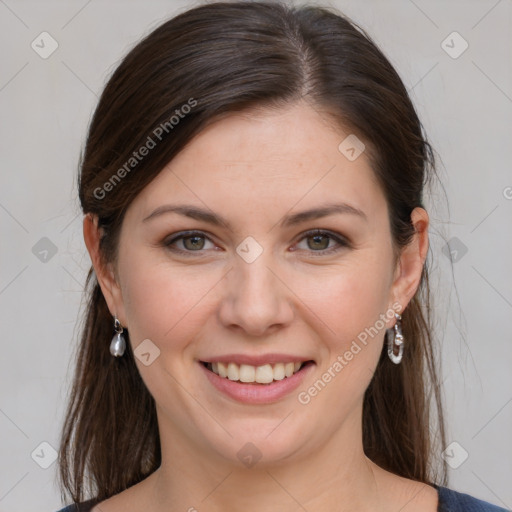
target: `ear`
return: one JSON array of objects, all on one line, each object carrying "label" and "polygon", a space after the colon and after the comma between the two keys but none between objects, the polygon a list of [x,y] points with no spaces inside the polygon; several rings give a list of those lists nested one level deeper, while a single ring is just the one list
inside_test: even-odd
[{"label": "ear", "polygon": [[111,264],[105,264],[100,252],[100,246],[101,228],[98,228],[98,219],[96,215],[90,214],[86,214],[83,221],[83,230],[84,240],[92,262],[96,275],[99,284],[108,306],[109,310],[113,317],[116,315],[122,325],[126,327],[122,296],[120,287]]},{"label": "ear", "polygon": [[400,312],[403,312],[416,292],[420,283],[422,272],[426,258],[429,244],[428,235],[429,218],[427,212],[422,208],[416,207],[411,214],[411,220],[415,229],[415,233],[410,243],[402,249],[396,268],[394,280],[392,287],[392,296],[394,301],[400,304]]}]

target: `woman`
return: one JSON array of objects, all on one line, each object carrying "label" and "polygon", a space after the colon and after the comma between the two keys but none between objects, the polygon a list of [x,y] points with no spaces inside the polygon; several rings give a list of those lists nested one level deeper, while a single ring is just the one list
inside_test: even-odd
[{"label": "woman", "polygon": [[260,2],[209,3],[186,11],[157,28],[128,54],[108,82],[92,120],[81,166],[79,195],[84,215],[84,237],[93,265],[88,277],[89,301],[59,456],[61,487],[83,511],[243,511],[348,510],[369,511],[504,510],[447,488],[445,465],[435,455],[446,447],[440,394],[430,330],[427,257],[429,218],[423,203],[423,188],[434,174],[433,153],[404,86],[392,66],[367,35],[347,19],[327,9]]}]

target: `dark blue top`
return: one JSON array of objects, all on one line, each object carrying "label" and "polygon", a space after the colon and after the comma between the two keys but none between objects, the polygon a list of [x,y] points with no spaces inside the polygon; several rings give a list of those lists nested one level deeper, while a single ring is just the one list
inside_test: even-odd
[{"label": "dark blue top", "polygon": [[[434,485],[438,492],[439,500],[437,512],[510,512],[505,509],[473,497],[467,494],[462,493],[440,486]],[[90,512],[93,506],[99,502],[95,498],[81,503],[78,506],[70,505],[57,512]]]},{"label": "dark blue top", "polygon": [[502,508],[482,500],[473,497],[467,494],[458,492],[447,488],[434,485],[438,492],[439,497],[438,512],[507,512],[507,509]]}]

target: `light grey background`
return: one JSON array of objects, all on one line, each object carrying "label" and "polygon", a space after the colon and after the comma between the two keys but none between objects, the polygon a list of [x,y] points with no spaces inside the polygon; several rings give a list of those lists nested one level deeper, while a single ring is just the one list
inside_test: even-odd
[{"label": "light grey background", "polygon": [[[143,36],[167,18],[197,3],[178,1],[28,1],[0,0],[1,69],[0,73],[1,147],[0,200],[0,304],[2,347],[0,362],[0,512],[54,511],[62,507],[54,481],[56,466],[46,443],[56,448],[72,369],[69,362],[77,341],[77,323],[83,284],[90,261],[83,242],[81,216],[77,203],[76,176],[78,157],[98,95],[117,62]],[[396,67],[410,91],[430,139],[440,158],[440,173],[448,198],[449,218],[441,188],[428,203],[432,218],[431,239],[434,293],[439,320],[437,330],[443,345],[443,368],[449,441],[448,457],[455,468],[450,471],[450,487],[508,508],[512,507],[512,339],[512,230],[512,146],[511,142],[512,86],[512,5],[510,0],[452,1],[403,0],[382,2],[341,0],[330,2],[368,31]],[[58,49],[45,60],[30,45],[45,30],[58,42]],[[464,42],[451,32],[457,31],[470,46],[455,59],[444,50],[459,53]],[[452,242],[453,275],[442,235]],[[56,254],[40,252],[49,246],[46,236],[56,248]]]}]

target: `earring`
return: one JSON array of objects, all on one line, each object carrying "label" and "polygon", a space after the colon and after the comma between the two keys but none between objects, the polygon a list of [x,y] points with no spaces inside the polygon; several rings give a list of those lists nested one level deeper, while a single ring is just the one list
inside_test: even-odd
[{"label": "earring", "polygon": [[125,339],[123,335],[123,328],[120,323],[116,316],[114,322],[114,328],[116,333],[113,337],[110,346],[110,351],[111,355],[115,357],[122,357],[125,351],[126,345]]},{"label": "earring", "polygon": [[[396,322],[393,328],[388,330],[386,334],[388,342],[388,355],[392,362],[396,364],[400,363],[402,359],[404,346],[404,340],[402,332],[401,323],[402,318],[400,314],[395,313]],[[395,354],[395,347],[398,347],[398,354]],[[391,334],[390,331],[394,331]]]}]

